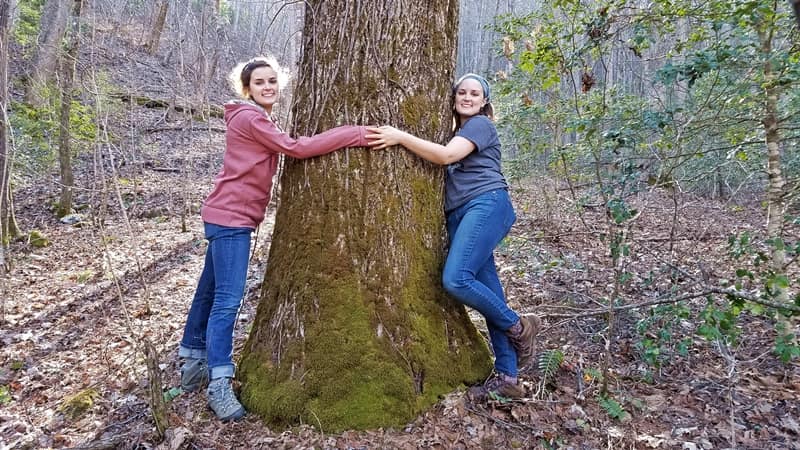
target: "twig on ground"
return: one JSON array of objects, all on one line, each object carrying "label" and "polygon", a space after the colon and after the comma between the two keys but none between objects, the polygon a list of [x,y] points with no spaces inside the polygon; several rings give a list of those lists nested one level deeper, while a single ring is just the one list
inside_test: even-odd
[{"label": "twig on ground", "polygon": [[631,304],[598,310],[592,310],[576,314],[541,314],[542,317],[549,318],[561,318],[571,320],[579,318],[606,315],[611,308],[614,312],[637,309],[662,304],[677,303],[683,301],[705,296],[712,294],[728,295],[762,305],[778,309],[783,309],[795,312],[800,312],[800,307],[790,304],[782,304],[764,299],[752,293],[737,290],[732,288],[708,287],[702,291],[685,294],[680,296],[664,298],[645,302]]},{"label": "twig on ground", "polygon": [[129,436],[123,434],[104,439],[100,439],[86,444],[73,447],[73,449],[78,450],[100,450],[113,449],[118,448],[121,444],[127,440]]},{"label": "twig on ground", "polygon": [[465,405],[466,410],[471,412],[490,421],[505,427],[520,430],[533,432],[535,434],[539,433],[542,431],[524,423],[513,423],[502,420],[483,410],[483,408],[479,408],[468,402]]}]

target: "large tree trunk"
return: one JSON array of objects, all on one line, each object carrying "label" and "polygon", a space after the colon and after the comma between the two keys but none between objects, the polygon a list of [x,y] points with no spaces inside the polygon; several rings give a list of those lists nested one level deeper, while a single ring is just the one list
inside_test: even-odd
[{"label": "large tree trunk", "polygon": [[8,144],[7,131],[8,125],[6,112],[8,108],[8,87],[7,83],[9,47],[8,42],[10,22],[10,0],[0,0],[0,276],[4,273],[7,266],[5,250],[9,242],[19,233],[13,212],[12,193],[10,182],[10,177],[12,166],[12,161]]},{"label": "large tree trunk", "polygon": [[73,0],[73,7],[70,28],[68,34],[68,49],[62,60],[61,85],[60,129],[59,138],[59,161],[61,180],[61,192],[58,215],[62,216],[70,213],[72,209],[74,179],[71,161],[72,152],[70,144],[71,137],[70,128],[70,120],[71,104],[73,97],[75,72],[79,53],[80,31],[80,20],[84,0]]},{"label": "large tree trunk", "polygon": [[[281,194],[260,305],[241,363],[242,399],[246,407],[277,426],[302,422],[320,426],[323,431],[402,425],[436,401],[439,396],[463,384],[482,380],[492,370],[488,349],[466,314],[465,309],[442,292],[440,277],[444,249],[442,200],[443,171],[399,148],[391,151],[348,150],[305,161],[287,160],[281,182]],[[458,0],[442,0],[425,2],[373,0],[359,2],[315,0],[308,3],[304,34],[304,52],[296,95],[294,131],[307,135],[345,123],[394,124],[433,141],[445,142],[450,124],[448,95],[453,77]]]},{"label": "large tree trunk", "polygon": [[26,84],[26,91],[25,98],[27,103],[39,107],[43,106],[46,102],[47,96],[45,89],[53,79],[57,67],[60,45],[67,26],[71,2],[63,0],[47,0],[43,8],[40,20],[40,32],[30,74]]}]

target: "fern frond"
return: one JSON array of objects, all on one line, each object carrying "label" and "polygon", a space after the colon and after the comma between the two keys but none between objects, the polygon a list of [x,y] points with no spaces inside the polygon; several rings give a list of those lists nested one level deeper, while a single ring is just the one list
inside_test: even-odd
[{"label": "fern frond", "polygon": [[554,377],[563,362],[564,358],[563,352],[557,349],[549,350],[540,355],[538,361],[539,368],[543,375],[543,377],[548,379]]},{"label": "fern frond", "polygon": [[622,420],[628,413],[624,409],[621,404],[614,399],[608,396],[601,396],[603,395],[597,397],[598,402],[600,405],[609,415],[611,417],[618,420]]}]

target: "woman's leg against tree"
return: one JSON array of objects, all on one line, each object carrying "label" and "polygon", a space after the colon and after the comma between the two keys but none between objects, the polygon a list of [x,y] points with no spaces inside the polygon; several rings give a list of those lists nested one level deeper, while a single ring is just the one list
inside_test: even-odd
[{"label": "woman's leg against tree", "polygon": [[[487,326],[495,358],[495,371],[514,377],[518,376],[517,355],[505,330],[503,330],[487,322]],[[496,295],[506,301],[502,285],[499,279],[493,253],[489,259],[480,270],[476,276],[477,280],[484,284]]]},{"label": "woman's leg against tree", "polygon": [[495,247],[507,233],[515,218],[506,191],[496,190],[481,195],[449,214],[447,223],[450,234],[450,246],[443,273],[443,283],[446,290],[458,300],[481,313],[491,325],[501,330],[507,330],[520,320],[517,314],[507,307],[503,295],[499,296],[485,284],[477,279],[477,275],[492,256]]}]

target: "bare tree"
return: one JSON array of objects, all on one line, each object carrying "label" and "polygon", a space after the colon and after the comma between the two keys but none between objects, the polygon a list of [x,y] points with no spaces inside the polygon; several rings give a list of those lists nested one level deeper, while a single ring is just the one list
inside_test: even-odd
[{"label": "bare tree", "polygon": [[9,126],[6,112],[8,108],[8,99],[9,95],[7,82],[8,76],[9,48],[8,41],[9,37],[11,0],[0,0],[0,112],[0,170],[0,274],[4,273],[7,266],[5,250],[9,241],[16,236],[19,232],[14,216],[10,178],[12,167],[12,160],[7,131]]},{"label": "bare tree", "polygon": [[169,0],[161,0],[157,10],[149,38],[146,45],[147,51],[151,54],[156,54],[158,50],[160,40],[166,21],[169,4]]},{"label": "bare tree", "polygon": [[[784,229],[787,210],[791,203],[786,201],[786,182],[783,173],[785,169],[781,159],[782,138],[779,129],[781,124],[779,119],[780,115],[779,100],[784,90],[776,79],[780,76],[775,69],[772,55],[774,51],[774,42],[778,30],[774,16],[770,16],[756,26],[759,38],[760,50],[764,57],[763,69],[765,98],[762,124],[764,128],[767,159],[767,186],[766,190],[767,216],[766,230],[768,238],[773,241],[771,265],[776,275],[785,277],[787,272],[787,261],[783,240],[787,236]],[[796,346],[798,342],[797,320],[795,316],[778,315],[778,328],[785,339]],[[791,289],[779,287],[775,297],[783,304],[792,304]],[[773,11],[778,9],[777,0],[772,0]]]},{"label": "bare tree", "polygon": [[[403,424],[457,386],[483,380],[492,369],[488,349],[462,307],[444,294],[440,281],[444,247],[443,170],[399,148],[393,151],[347,150],[311,160],[287,160],[281,182],[281,194],[259,310],[242,359],[243,401],[248,408],[274,424],[312,423],[327,431]],[[303,57],[296,94],[293,129],[304,136],[343,123],[395,124],[434,141],[445,142],[451,121],[449,95],[454,73],[458,7],[457,0],[423,2],[374,0],[361,2],[307,1]]]},{"label": "bare tree", "polygon": [[463,12],[460,17],[457,62],[457,73],[472,72],[490,75],[497,70],[509,70],[509,61],[501,56],[496,44],[502,37],[500,33],[493,29],[497,22],[499,16],[507,14],[526,14],[539,6],[536,2],[516,0],[459,0],[460,8]]},{"label": "bare tree", "polygon": [[80,33],[80,23],[84,0],[74,0],[69,29],[67,33],[68,46],[66,52],[61,60],[61,106],[59,120],[60,125],[59,140],[59,161],[61,180],[61,192],[58,215],[62,216],[70,213],[72,209],[74,179],[72,165],[72,152],[70,142],[71,137],[70,128],[70,119],[71,105],[74,94],[74,82],[76,67],[79,55]]},{"label": "bare tree", "polygon": [[25,98],[27,103],[36,106],[43,106],[47,98],[44,94],[45,87],[52,82],[58,62],[60,45],[66,29],[70,8],[70,2],[61,0],[47,0],[43,8],[39,26],[40,31],[29,77],[26,84]]},{"label": "bare tree", "polygon": [[219,0],[211,0],[205,7],[201,17],[203,26],[199,32],[203,34],[200,38],[206,45],[199,46],[198,73],[197,71],[198,83],[197,84],[198,88],[195,93],[197,97],[195,101],[199,104],[205,103],[208,97],[208,92],[209,86],[216,72],[225,35],[220,18],[220,7]]}]

